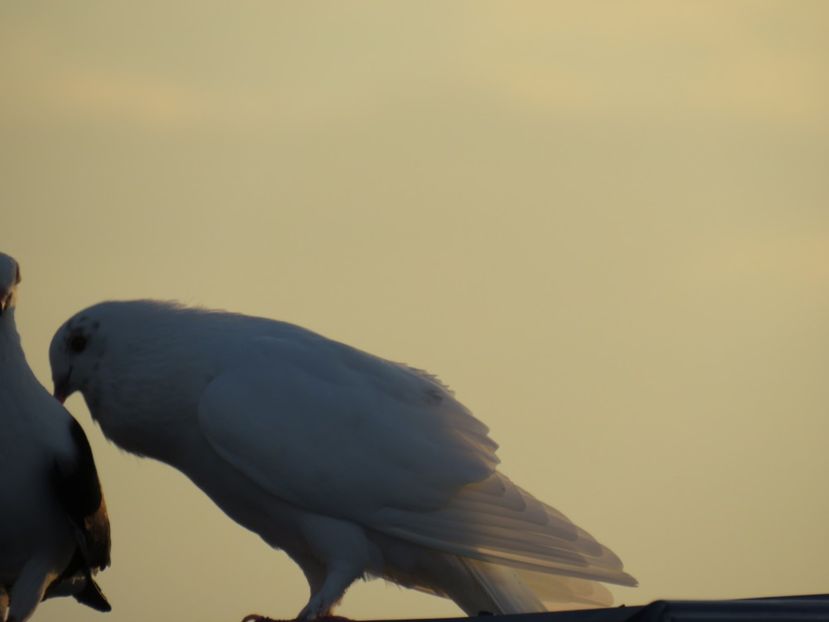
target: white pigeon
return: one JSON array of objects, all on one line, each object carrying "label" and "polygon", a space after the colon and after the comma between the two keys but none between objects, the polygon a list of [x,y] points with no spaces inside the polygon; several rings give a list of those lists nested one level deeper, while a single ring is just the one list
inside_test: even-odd
[{"label": "white pigeon", "polygon": [[82,428],[36,379],[25,359],[15,322],[15,307],[20,274],[19,264],[11,257],[0,252],[0,621],[21,622],[29,619],[43,598],[73,595],[78,601],[101,611],[110,611],[110,606],[91,576],[110,564],[110,530],[104,502],[90,447]]},{"label": "white pigeon", "polygon": [[106,436],[127,451],[164,462],[182,471],[234,520],[261,536],[270,546],[284,550],[301,568],[310,586],[310,599],[299,615],[300,620],[327,616],[356,578],[381,577],[397,584],[450,598],[468,614],[529,612],[564,606],[600,606],[613,602],[609,592],[596,581],[635,586],[617,556],[556,510],[540,502],[496,470],[496,446],[487,430],[435,377],[416,369],[380,358],[288,323],[155,301],[106,301],[77,313],[58,330],[49,348],[56,397],[61,400],[79,390]]}]

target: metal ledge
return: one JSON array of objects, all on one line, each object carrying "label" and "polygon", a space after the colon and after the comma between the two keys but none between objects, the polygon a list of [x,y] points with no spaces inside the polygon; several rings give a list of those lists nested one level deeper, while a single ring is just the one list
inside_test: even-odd
[{"label": "metal ledge", "polygon": [[[457,618],[435,619],[427,622],[457,622],[461,620],[473,620],[477,622],[494,622],[492,618],[497,618],[497,622],[717,622],[829,622],[829,594],[821,595],[789,596],[734,600],[661,600],[640,606],[626,606],[604,609],[494,616],[484,615],[468,618]],[[413,620],[402,621],[395,622],[417,622]]]}]

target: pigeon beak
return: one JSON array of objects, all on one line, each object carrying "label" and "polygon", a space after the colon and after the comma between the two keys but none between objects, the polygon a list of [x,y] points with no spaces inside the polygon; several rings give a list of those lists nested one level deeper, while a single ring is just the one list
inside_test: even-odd
[{"label": "pigeon beak", "polygon": [[67,395],[63,391],[56,387],[55,388],[53,394],[54,397],[59,403],[64,404],[66,399],[67,399]]},{"label": "pigeon beak", "polygon": [[68,388],[68,384],[69,374],[65,377],[60,379],[56,379],[54,382],[54,387],[53,394],[54,398],[58,400],[63,405],[69,394]]}]

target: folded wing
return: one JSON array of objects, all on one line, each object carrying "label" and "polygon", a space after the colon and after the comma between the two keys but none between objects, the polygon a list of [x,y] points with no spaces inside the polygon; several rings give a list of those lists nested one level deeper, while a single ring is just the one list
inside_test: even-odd
[{"label": "folded wing", "polygon": [[433,377],[412,368],[390,362],[332,342],[310,346],[295,341],[272,339],[259,341],[241,364],[212,381],[202,398],[199,414],[202,431],[220,455],[272,494],[311,511],[354,520],[373,529],[426,547],[485,562],[506,565],[532,573],[553,574],[632,585],[636,581],[622,570],[622,564],[614,554],[556,510],[544,504],[495,471],[497,446],[488,436],[488,430]]},{"label": "folded wing", "polygon": [[487,437],[488,429],[455,400],[449,391],[432,377],[402,365],[392,363],[333,342],[311,346],[291,340],[260,339],[246,355],[245,363],[223,373],[208,386],[200,402],[199,418],[202,431],[221,456],[274,495],[310,510],[367,522],[386,506],[423,512],[442,508],[462,486],[487,479],[494,472],[496,444]]}]

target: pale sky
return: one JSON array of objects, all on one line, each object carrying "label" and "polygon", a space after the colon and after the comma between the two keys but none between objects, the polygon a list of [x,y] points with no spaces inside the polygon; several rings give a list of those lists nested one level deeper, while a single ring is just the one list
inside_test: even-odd
[{"label": "pale sky", "polygon": [[[614,590],[619,602],[634,604],[661,598],[722,598],[829,592],[829,495],[826,488],[829,381],[829,4],[820,0],[641,2],[418,2],[3,2],[0,10],[0,247],[23,265],[18,324],[31,366],[51,390],[46,348],[57,326],[81,308],[104,299],[155,297],[289,320],[386,357],[431,370],[492,428],[506,474],[616,550],[642,587]],[[232,622],[251,612],[292,618],[308,597],[304,577],[288,559],[227,518],[178,472],[126,454],[107,442],[77,395],[66,402],[92,440],[113,526],[113,566],[99,578],[115,609],[104,616],[67,599],[45,603],[35,618],[42,622],[181,620]],[[359,619],[459,615],[453,603],[374,582],[352,587],[338,613]]]}]

